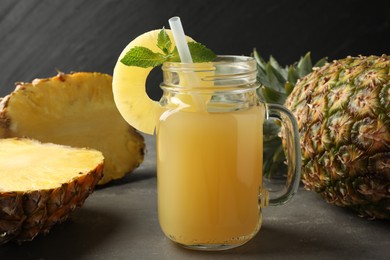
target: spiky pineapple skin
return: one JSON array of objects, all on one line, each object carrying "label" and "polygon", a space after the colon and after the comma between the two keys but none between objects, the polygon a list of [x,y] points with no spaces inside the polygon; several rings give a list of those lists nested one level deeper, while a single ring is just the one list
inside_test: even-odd
[{"label": "spiky pineapple skin", "polygon": [[33,239],[38,235],[48,233],[53,226],[64,221],[69,218],[71,212],[77,208],[82,206],[84,202],[93,190],[97,183],[103,176],[103,163],[88,174],[80,178],[69,183],[63,184],[61,187],[54,189],[26,192],[16,192],[0,193],[0,245],[10,241],[14,241],[18,242],[29,241]]},{"label": "spiky pineapple skin", "polygon": [[339,206],[352,208],[357,211],[360,215],[372,218],[390,219],[390,70],[390,59],[386,54],[380,57],[372,56],[348,57],[344,59],[335,61],[317,69],[299,81],[284,105],[293,112],[297,119],[300,133],[300,142],[303,160],[302,179],[306,188],[320,193],[328,202]]},{"label": "spiky pineapple skin", "polygon": [[[18,242],[30,241],[40,234],[47,234],[53,226],[68,219],[71,213],[77,208],[82,206],[87,198],[94,190],[98,182],[102,179],[103,175],[104,162],[103,160],[88,172],[81,174],[75,178],[54,188],[24,191],[6,191],[0,190],[0,245],[11,241]],[[28,140],[28,142],[34,142],[39,143],[38,141]]]}]

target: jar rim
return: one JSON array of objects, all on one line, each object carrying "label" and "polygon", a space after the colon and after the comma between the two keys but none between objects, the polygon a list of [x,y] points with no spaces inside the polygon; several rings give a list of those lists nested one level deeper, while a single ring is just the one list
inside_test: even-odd
[{"label": "jar rim", "polygon": [[245,64],[256,66],[256,61],[253,57],[241,55],[217,55],[217,56],[214,61],[206,62],[192,63],[172,62],[168,61],[163,63],[162,68],[162,69],[177,68],[179,67],[185,69],[189,69],[200,68],[204,66],[208,66],[211,64],[219,65],[220,64],[235,63],[233,64],[239,65],[240,63]]}]

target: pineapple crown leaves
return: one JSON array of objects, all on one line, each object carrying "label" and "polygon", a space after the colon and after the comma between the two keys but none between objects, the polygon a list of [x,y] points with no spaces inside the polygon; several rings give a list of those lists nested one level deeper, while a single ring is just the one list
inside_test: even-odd
[{"label": "pineapple crown leaves", "polygon": [[312,64],[310,52],[306,53],[306,55],[300,58],[298,62],[283,68],[276,60],[273,56],[270,56],[268,63],[260,56],[256,49],[254,49],[252,55],[255,59],[257,63],[257,70],[258,68],[257,78],[262,86],[258,91],[258,95],[268,102],[273,103],[284,104],[285,101],[294,88],[298,80],[313,71],[314,67],[322,67],[327,61],[327,57],[323,58],[316,62],[314,66]]},{"label": "pineapple crown leaves", "polygon": [[[258,96],[268,103],[275,103],[283,105],[290,94],[293,90],[298,80],[312,72],[314,67],[321,67],[327,62],[327,58],[322,58],[313,66],[309,52],[298,61],[291,65],[284,67],[282,67],[272,55],[267,63],[260,55],[255,48],[252,54],[257,63],[257,79],[262,86],[257,91]],[[280,165],[284,165],[285,157],[283,153],[282,141],[278,135],[280,131],[280,125],[274,122],[270,122],[266,121],[264,125],[264,138],[265,147],[271,147],[272,152],[264,154],[264,161],[263,168],[264,172],[269,174],[268,177],[269,177],[277,172]],[[266,155],[268,154],[272,154],[274,156]]]}]

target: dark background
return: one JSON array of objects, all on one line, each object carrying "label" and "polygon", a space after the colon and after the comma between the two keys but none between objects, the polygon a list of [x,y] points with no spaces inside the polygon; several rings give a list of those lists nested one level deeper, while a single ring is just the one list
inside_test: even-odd
[{"label": "dark background", "polygon": [[351,55],[390,54],[389,38],[390,32],[390,1],[384,0],[351,1],[269,0],[248,1],[240,0],[190,0],[184,1],[162,0],[0,0],[0,95],[4,96],[14,89],[14,83],[52,76],[59,70],[64,72],[79,71],[97,71],[111,74],[117,58],[123,48],[135,37],[144,32],[168,26],[168,18],[177,15],[181,17],[185,31],[196,40],[205,44],[219,54],[228,54],[249,55],[255,46],[266,59],[271,53],[283,66],[293,62],[310,50],[314,61],[326,55],[331,60]]}]

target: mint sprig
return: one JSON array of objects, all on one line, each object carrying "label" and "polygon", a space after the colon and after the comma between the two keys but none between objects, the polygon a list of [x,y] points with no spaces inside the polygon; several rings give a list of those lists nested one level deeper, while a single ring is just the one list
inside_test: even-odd
[{"label": "mint sprig", "polygon": [[121,60],[122,63],[128,66],[135,66],[144,68],[151,67],[155,67],[161,65],[166,59],[166,58],[163,54],[157,53],[154,52],[149,49],[144,47],[136,46],[128,51],[126,54]]},{"label": "mint sprig", "polygon": [[164,54],[168,55],[170,52],[171,47],[172,43],[169,36],[168,35],[165,30],[165,28],[164,28],[159,32],[157,42],[157,47],[159,47],[164,53]]},{"label": "mint sprig", "polygon": [[[164,28],[159,32],[156,45],[163,53],[155,52],[145,47],[140,46],[136,46],[130,49],[120,61],[125,65],[130,66],[135,66],[144,68],[151,67],[156,67],[168,61],[173,62],[180,62],[180,58],[176,47],[172,49],[172,43],[169,36]],[[199,43],[195,42],[188,42],[188,46],[193,60],[195,62],[208,62],[214,60],[216,57],[215,53],[203,45]]]},{"label": "mint sprig", "polygon": [[213,51],[212,51],[208,48],[200,43],[194,42],[188,42],[188,46],[192,57],[194,62],[198,63],[199,62],[206,62],[214,60],[216,57],[216,56]]}]

